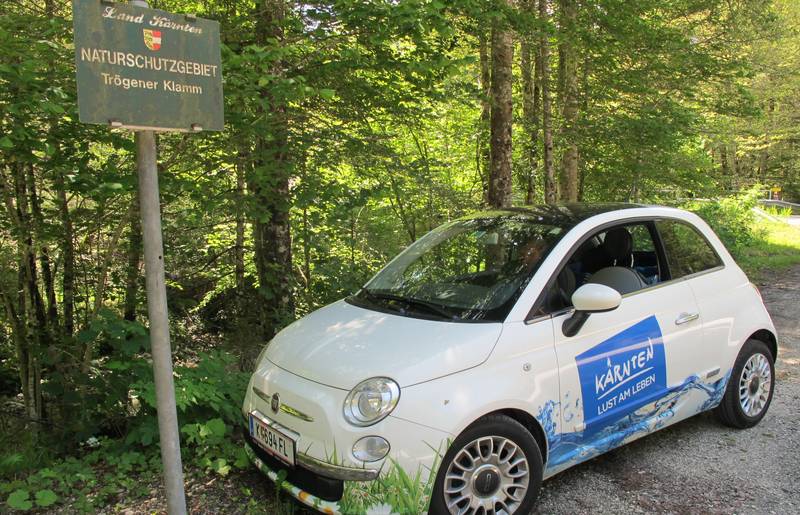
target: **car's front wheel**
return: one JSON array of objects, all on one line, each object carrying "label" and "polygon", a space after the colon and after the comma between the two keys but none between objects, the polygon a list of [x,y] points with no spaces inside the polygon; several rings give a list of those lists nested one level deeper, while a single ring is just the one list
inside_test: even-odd
[{"label": "car's front wheel", "polygon": [[766,414],[772,399],[775,379],[774,368],[774,357],[765,343],[761,341],[750,339],[745,344],[735,362],[725,394],[720,404],[715,411],[718,418],[725,424],[729,426],[742,429],[755,426]]},{"label": "car's front wheel", "polygon": [[456,438],[443,459],[432,494],[430,509],[431,514],[493,515],[498,514],[529,513],[536,499],[542,480],[542,456],[536,441],[529,431],[517,421],[504,415],[487,415],[477,421]]}]

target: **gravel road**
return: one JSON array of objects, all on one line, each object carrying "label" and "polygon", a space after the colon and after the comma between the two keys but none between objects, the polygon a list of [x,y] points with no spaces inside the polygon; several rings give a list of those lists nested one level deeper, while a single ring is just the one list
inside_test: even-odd
[{"label": "gravel road", "polygon": [[787,271],[769,274],[761,284],[762,295],[779,333],[779,348],[774,397],[768,413],[759,425],[749,430],[733,430],[718,423],[710,413],[701,414],[559,474],[544,484],[536,512],[544,514],[613,513],[732,513],[775,514],[800,513],[800,266]]}]

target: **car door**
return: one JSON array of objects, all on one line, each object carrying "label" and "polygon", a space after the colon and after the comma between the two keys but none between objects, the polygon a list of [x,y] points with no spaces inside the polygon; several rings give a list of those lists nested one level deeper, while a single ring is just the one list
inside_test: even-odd
[{"label": "car door", "polygon": [[[574,289],[604,273],[599,248],[612,239],[604,236],[619,226],[639,239],[626,251],[607,258],[604,264],[632,269],[641,275],[640,269],[652,274],[638,290],[625,293],[618,308],[609,312],[592,314],[577,334],[568,338],[562,330],[563,323],[574,314],[570,304],[551,313],[559,373],[562,426],[562,444],[552,458],[566,465],[586,459],[617,446],[648,429],[687,415],[682,409],[681,397],[670,398],[671,393],[680,387],[697,365],[692,350],[703,340],[696,302],[691,290],[685,281],[669,281],[663,251],[656,245],[657,234],[652,223],[645,221],[604,228],[591,235],[561,267],[553,284],[565,285],[564,274],[575,276]],[[617,241],[620,231],[615,231]]]},{"label": "car door", "polygon": [[729,356],[728,347],[732,324],[728,302],[732,302],[736,297],[736,293],[729,290],[735,286],[740,286],[733,277],[728,276],[722,260],[707,240],[696,228],[684,221],[673,219],[661,219],[654,222],[664,249],[671,279],[679,279],[688,284],[696,299],[702,321],[704,337],[700,345],[692,350],[693,363],[700,366],[696,366],[699,378],[704,381],[717,381],[723,377],[722,367],[724,359]]}]

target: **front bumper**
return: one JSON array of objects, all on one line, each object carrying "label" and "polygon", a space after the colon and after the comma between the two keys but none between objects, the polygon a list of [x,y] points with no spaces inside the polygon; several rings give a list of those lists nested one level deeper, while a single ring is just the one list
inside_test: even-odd
[{"label": "front bumper", "polygon": [[[371,481],[377,479],[380,474],[380,470],[366,467],[354,467],[344,466],[320,460],[300,451],[296,452],[296,465],[305,469],[322,477],[344,481]],[[246,437],[249,444],[257,449],[258,451],[263,452],[253,440],[247,435]],[[247,432],[249,425],[249,420],[246,416],[245,421],[245,432]],[[284,428],[280,426],[278,428],[284,432],[289,432]]]},{"label": "front bumper", "polygon": [[321,476],[346,481],[372,481],[379,477],[380,471],[376,469],[347,467],[328,463],[318,460],[303,453],[297,453],[298,465]]},{"label": "front bumper", "polygon": [[245,451],[252,463],[275,484],[284,491],[305,505],[326,514],[340,514],[338,501],[342,498],[344,489],[343,481],[324,478],[300,468],[290,469],[279,462],[260,449],[260,448],[246,436]]},{"label": "front bumper", "polygon": [[[243,417],[249,421],[250,413],[257,412],[295,439],[295,466],[286,465],[262,449],[247,436],[246,451],[251,461],[275,484],[304,504],[326,513],[385,512],[409,512],[396,499],[398,490],[418,507],[410,511],[422,513],[427,509],[426,503],[438,461],[446,450],[452,435],[411,421],[389,416],[374,426],[356,427],[347,424],[340,411],[348,391],[318,384],[266,363],[253,374],[242,409]],[[363,462],[355,458],[350,449],[360,438],[371,435],[383,436],[393,446],[390,455],[378,462]],[[275,404],[271,402],[275,396],[280,398]]]}]

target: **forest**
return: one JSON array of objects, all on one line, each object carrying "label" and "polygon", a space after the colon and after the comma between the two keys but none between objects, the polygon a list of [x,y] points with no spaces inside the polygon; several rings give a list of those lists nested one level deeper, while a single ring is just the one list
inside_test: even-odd
[{"label": "forest", "polygon": [[[150,7],[218,20],[221,28],[226,130],[196,134],[162,133],[157,137],[168,293],[178,409],[188,480],[212,474],[229,481],[248,466],[236,437],[242,395],[255,357],[275,333],[299,316],[353,293],[401,249],[444,222],[482,209],[568,202],[633,202],[688,206],[707,218],[748,271],[800,261],[800,237],[787,229],[771,239],[749,210],[767,189],[800,203],[800,3],[791,0],[151,0]],[[64,0],[2,0],[0,7],[0,440],[0,500],[4,509],[31,510],[64,505],[68,510],[89,512],[121,502],[130,506],[151,494],[159,465],[133,132],[78,122],[71,3]],[[749,249],[766,240],[772,246],[759,254]],[[237,485],[232,500],[253,487]]]}]

